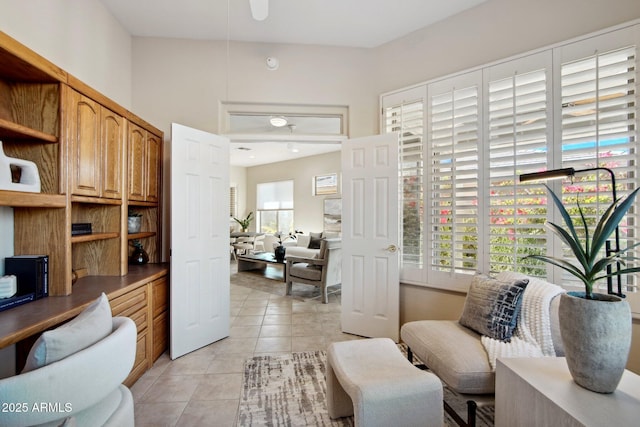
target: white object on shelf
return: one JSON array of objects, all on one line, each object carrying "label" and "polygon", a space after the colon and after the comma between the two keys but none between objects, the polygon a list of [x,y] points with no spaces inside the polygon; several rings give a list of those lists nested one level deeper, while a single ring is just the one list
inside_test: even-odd
[{"label": "white object on shelf", "polygon": [[[39,193],[41,190],[41,183],[37,167],[35,163],[27,160],[9,157],[5,155],[2,147],[2,143],[0,140],[0,190],[7,190],[25,192],[32,192]],[[12,166],[20,168],[20,182],[13,182],[11,168]]]},{"label": "white object on shelf", "polygon": [[7,275],[0,277],[0,299],[9,298],[13,296],[17,293],[17,279],[15,275]]}]

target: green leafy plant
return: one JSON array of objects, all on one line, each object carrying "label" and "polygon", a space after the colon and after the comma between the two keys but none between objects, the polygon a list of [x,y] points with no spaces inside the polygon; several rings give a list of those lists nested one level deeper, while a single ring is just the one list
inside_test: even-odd
[{"label": "green leafy plant", "polygon": [[253,219],[253,212],[249,212],[249,213],[246,218],[241,220],[237,218],[233,218],[241,227],[243,231],[248,229]]},{"label": "green leafy plant", "polygon": [[563,241],[571,250],[579,264],[573,264],[561,258],[537,254],[528,255],[524,258],[536,259],[559,267],[581,280],[585,287],[585,298],[593,299],[593,286],[599,280],[614,276],[640,272],[640,267],[624,268],[607,274],[607,266],[617,262],[625,266],[625,261],[620,255],[639,245],[633,245],[607,256],[601,257],[600,253],[607,240],[617,227],[633,204],[640,187],[636,189],[622,201],[614,200],[599,219],[591,234],[582,208],[578,202],[579,219],[577,223],[584,233],[584,237],[580,238],[573,220],[561,201],[551,189],[545,185],[561,215],[568,231],[553,222],[546,222],[547,227]]},{"label": "green leafy plant", "polygon": [[141,213],[135,212],[130,206],[128,209],[128,217],[141,217],[142,215]]}]

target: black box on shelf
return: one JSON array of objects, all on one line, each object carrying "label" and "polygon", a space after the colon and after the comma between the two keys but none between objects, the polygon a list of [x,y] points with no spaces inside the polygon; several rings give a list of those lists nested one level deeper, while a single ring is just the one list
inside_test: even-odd
[{"label": "black box on shelf", "polygon": [[73,236],[78,235],[83,235],[92,234],[92,227],[91,223],[72,223],[71,235]]},{"label": "black box on shelf", "polygon": [[48,255],[19,255],[5,258],[5,275],[15,275],[17,279],[17,296],[23,296],[33,293],[35,299],[39,299],[48,296]]}]

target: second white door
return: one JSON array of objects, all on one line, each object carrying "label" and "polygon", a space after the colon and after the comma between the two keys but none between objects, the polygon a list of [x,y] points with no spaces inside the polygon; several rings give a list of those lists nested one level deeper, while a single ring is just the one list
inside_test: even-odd
[{"label": "second white door", "polygon": [[388,337],[397,342],[399,338],[399,277],[398,152],[398,134],[385,134],[344,141],[342,149],[343,236],[342,285],[342,328],[344,332],[369,337]]}]

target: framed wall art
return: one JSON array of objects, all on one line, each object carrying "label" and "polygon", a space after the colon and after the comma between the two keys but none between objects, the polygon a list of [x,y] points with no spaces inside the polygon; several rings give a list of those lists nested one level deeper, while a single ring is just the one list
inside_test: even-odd
[{"label": "framed wall art", "polygon": [[324,200],[324,206],[323,219],[324,231],[333,232],[341,232],[341,222],[342,202],[342,198],[328,198]]},{"label": "framed wall art", "polygon": [[313,194],[317,196],[322,195],[329,195],[338,193],[338,173],[331,173],[333,174],[318,175],[313,178]]}]

